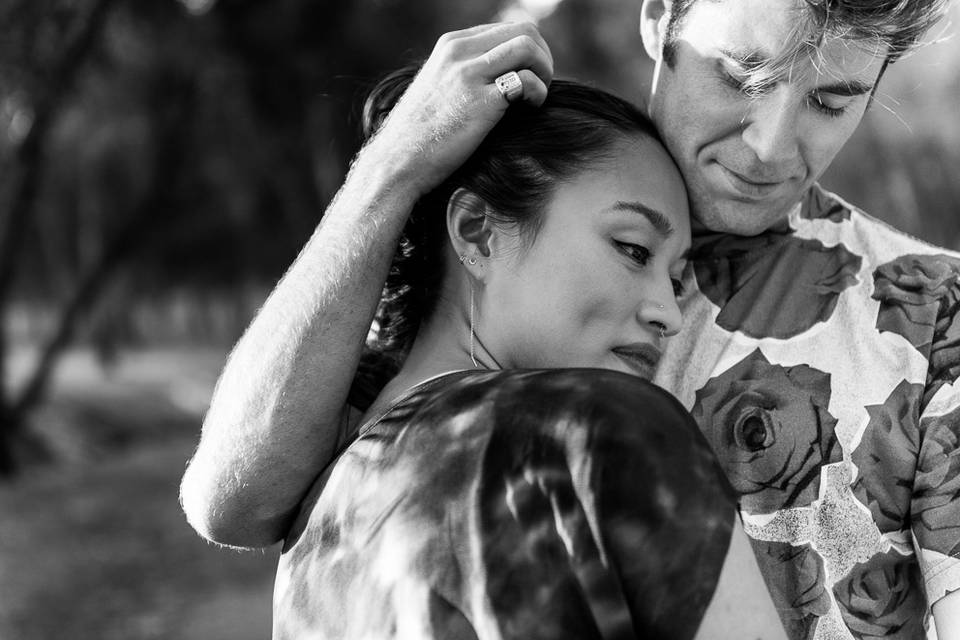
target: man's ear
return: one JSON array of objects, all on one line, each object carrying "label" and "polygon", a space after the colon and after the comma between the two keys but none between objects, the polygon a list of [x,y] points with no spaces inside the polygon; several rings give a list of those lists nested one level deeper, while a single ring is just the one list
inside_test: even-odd
[{"label": "man's ear", "polygon": [[660,61],[672,4],[672,0],[642,0],[640,28],[640,34],[647,54],[655,61]]},{"label": "man's ear", "polygon": [[490,243],[493,230],[492,222],[486,214],[487,204],[481,197],[465,188],[459,188],[449,197],[446,214],[448,234],[453,248],[457,255],[467,258],[489,257],[491,253]]}]

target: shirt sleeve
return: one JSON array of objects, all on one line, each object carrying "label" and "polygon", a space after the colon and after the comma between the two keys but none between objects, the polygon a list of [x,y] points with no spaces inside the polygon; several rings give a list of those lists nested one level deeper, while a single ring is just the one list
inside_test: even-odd
[{"label": "shirt sleeve", "polygon": [[[627,375],[595,370],[555,370],[503,385],[496,401],[493,433],[484,455],[479,519],[485,531],[497,532],[485,538],[484,555],[492,607],[518,638],[597,638],[576,626],[588,620],[599,629],[599,637],[693,638],[715,590],[730,539],[735,512],[733,494],[713,454],[689,414],[667,392]],[[559,628],[544,634],[544,620],[563,621]]]},{"label": "shirt sleeve", "polygon": [[919,422],[919,450],[911,504],[912,529],[929,601],[931,605],[950,592],[960,589],[960,380],[960,287],[954,284],[942,299],[930,351],[928,374]]}]

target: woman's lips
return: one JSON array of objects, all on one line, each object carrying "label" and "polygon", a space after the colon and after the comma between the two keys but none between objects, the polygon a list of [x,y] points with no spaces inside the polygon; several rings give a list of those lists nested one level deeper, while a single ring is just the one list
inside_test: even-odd
[{"label": "woman's lips", "polygon": [[661,357],[661,351],[653,345],[646,343],[639,343],[615,348],[611,351],[616,355],[640,376],[647,379],[652,378],[658,363]]}]

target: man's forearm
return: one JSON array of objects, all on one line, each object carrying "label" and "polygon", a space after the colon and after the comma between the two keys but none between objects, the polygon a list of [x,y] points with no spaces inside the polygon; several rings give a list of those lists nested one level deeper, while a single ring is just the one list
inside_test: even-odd
[{"label": "man's forearm", "polygon": [[552,73],[552,58],[542,37],[532,24],[498,23],[445,33],[355,163],[345,183],[312,238],[262,308],[228,360],[203,427],[200,445],[184,476],[181,492],[184,510],[195,529],[212,540],[239,546],[264,546],[280,539],[304,492],[336,450],[339,419],[401,231],[417,198],[437,187],[470,156],[509,106],[494,80],[508,71],[518,70],[525,103],[542,105]]},{"label": "man's forearm", "polygon": [[229,357],[204,422],[200,445],[186,472],[181,489],[183,506],[192,525],[203,535],[215,541],[238,546],[262,546],[280,540],[299,499],[336,450],[339,419],[400,233],[416,198],[416,191],[373,142],[358,158],[348,178],[308,243],[270,296]]}]

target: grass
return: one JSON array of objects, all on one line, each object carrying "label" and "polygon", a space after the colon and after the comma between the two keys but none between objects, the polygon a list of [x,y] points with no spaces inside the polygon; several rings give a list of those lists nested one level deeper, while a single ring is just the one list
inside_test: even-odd
[{"label": "grass", "polygon": [[196,443],[202,410],[222,361],[223,354],[153,352],[129,358],[108,377],[89,369],[85,354],[75,354],[65,363],[49,405],[37,414],[38,431],[55,445],[60,462],[31,469],[11,484],[0,485],[0,640],[36,640],[57,638],[214,640],[268,638],[270,634],[270,601],[277,550],[244,553],[219,549],[201,540],[186,523],[177,502],[177,488],[184,466]]}]

